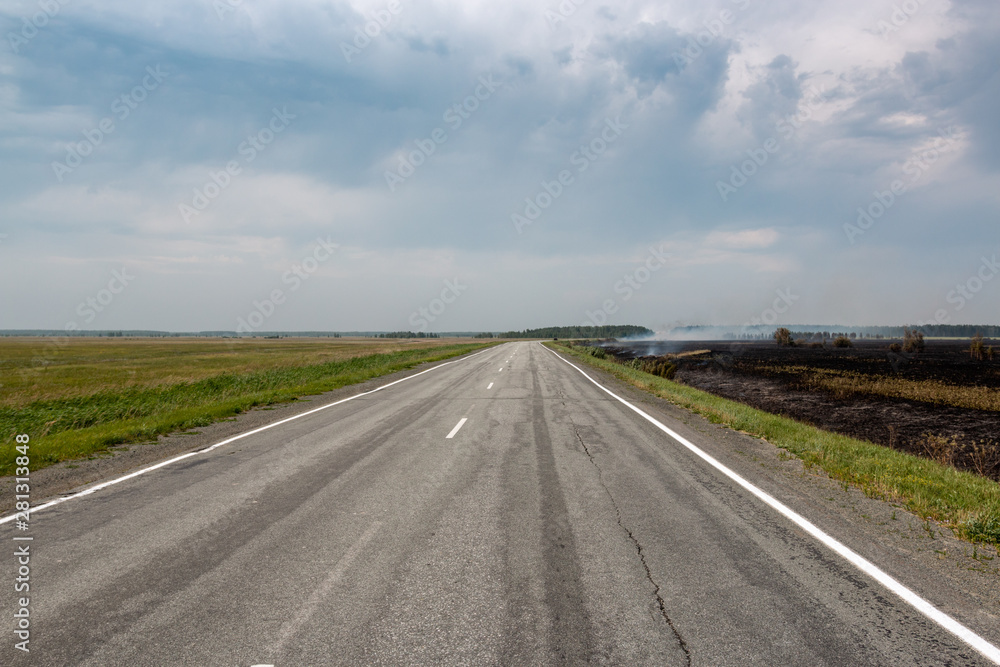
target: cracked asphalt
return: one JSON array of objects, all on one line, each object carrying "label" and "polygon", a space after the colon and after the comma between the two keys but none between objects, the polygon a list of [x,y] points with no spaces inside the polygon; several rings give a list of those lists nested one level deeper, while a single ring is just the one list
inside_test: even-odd
[{"label": "cracked asphalt", "polygon": [[[12,635],[0,651],[4,665],[524,665],[529,664],[714,665],[978,665],[988,661],[593,385],[537,342],[502,345],[381,391],[307,416],[36,514],[32,526],[31,654],[14,651]],[[987,638],[997,642],[997,612],[866,533],[811,491],[813,480],[771,472],[742,451],[770,446],[744,436],[690,426],[665,403],[632,395],[647,411]],[[0,577],[14,581],[15,559],[0,556]],[[0,529],[8,542],[14,531],[9,523]],[[464,417],[468,420],[451,439],[446,437]],[[628,390],[595,373],[617,392]]]}]

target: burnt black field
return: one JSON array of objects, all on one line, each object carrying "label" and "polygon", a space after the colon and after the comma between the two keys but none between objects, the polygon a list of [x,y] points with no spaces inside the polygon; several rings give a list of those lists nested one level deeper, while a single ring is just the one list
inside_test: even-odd
[{"label": "burnt black field", "polygon": [[[622,359],[667,355],[678,368],[673,379],[708,392],[825,429],[923,456],[928,456],[1000,480],[1000,411],[951,406],[946,386],[932,402],[870,393],[820,390],[805,380],[809,370],[822,369],[860,376],[867,380],[902,378],[916,382],[943,383],[952,387],[983,387],[1000,391],[1000,361],[975,361],[970,358],[968,341],[927,341],[924,351],[910,354],[889,351],[890,340],[859,340],[851,348],[815,347],[780,347],[773,342],[756,341],[620,342],[605,344],[609,352]],[[953,442],[942,450],[941,439]],[[706,351],[699,355],[674,357],[699,351]]]}]

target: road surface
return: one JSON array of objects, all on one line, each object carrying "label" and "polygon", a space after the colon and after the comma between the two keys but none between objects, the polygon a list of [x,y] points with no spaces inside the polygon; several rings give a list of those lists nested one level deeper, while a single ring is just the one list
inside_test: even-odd
[{"label": "road surface", "polygon": [[[321,410],[32,515],[30,655],[15,650],[12,632],[0,648],[0,663],[7,665],[290,665],[379,664],[470,665],[611,664],[626,665],[974,665],[992,663],[600,388],[539,343],[515,343],[489,349],[368,395]],[[642,408],[750,479],[764,474],[705,434],[676,422],[652,400]],[[810,501],[763,478],[759,482],[798,511],[823,519]],[[973,631],[990,633],[990,609],[979,614],[955,605]],[[905,562],[884,564],[910,586],[920,586],[920,573],[907,575]],[[0,574],[11,583],[17,576],[13,557],[0,558]],[[836,537],[863,552],[866,538],[840,534]],[[18,532],[7,522],[0,534],[9,545]]]}]

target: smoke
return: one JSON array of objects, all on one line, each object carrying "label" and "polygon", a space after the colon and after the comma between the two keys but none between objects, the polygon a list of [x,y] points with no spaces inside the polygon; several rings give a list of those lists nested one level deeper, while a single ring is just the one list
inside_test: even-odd
[{"label": "smoke", "polygon": [[658,339],[650,337],[641,340],[637,339],[631,339],[623,342],[620,346],[629,352],[633,357],[652,356],[660,356],[668,354],[675,354],[681,352],[684,346],[680,341]]},{"label": "smoke", "polygon": [[754,338],[767,338],[773,334],[775,327],[770,325],[756,325],[734,326],[691,325],[671,327],[657,332],[653,335],[642,338],[631,339],[637,341],[687,342],[698,341],[715,341]]}]

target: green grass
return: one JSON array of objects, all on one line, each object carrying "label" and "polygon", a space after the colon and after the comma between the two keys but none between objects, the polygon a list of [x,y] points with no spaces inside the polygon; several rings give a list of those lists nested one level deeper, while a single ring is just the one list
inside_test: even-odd
[{"label": "green grass", "polygon": [[[256,407],[290,401],[302,396],[320,393],[413,367],[421,363],[443,360],[491,345],[492,344],[436,344],[395,349],[395,344],[381,346],[392,351],[372,354],[370,345],[359,349],[368,353],[327,362],[304,365],[289,365],[301,360],[286,359],[286,365],[273,364],[263,370],[246,370],[238,356],[231,359],[241,370],[210,375],[194,381],[163,383],[151,372],[146,383],[100,389],[99,381],[88,381],[88,364],[66,363],[74,367],[72,372],[56,373],[59,378],[73,377],[63,396],[25,402],[12,394],[0,407],[0,430],[12,444],[15,434],[25,433],[31,437],[31,466],[33,471],[58,462],[90,457],[115,445],[153,440],[158,435],[209,424]],[[13,475],[16,453],[12,446],[0,449],[0,475]],[[184,372],[184,360],[178,360],[170,367],[172,376]],[[143,341],[135,341],[134,353],[144,355]],[[191,374],[198,375],[199,364],[194,364]],[[249,347],[244,352],[257,353],[258,349]]]},{"label": "green grass", "polygon": [[372,354],[457,344],[455,339],[412,340],[297,338],[280,339],[160,338],[117,339],[113,338],[0,338],[0,405],[20,407],[36,401],[90,395],[102,388],[112,388],[117,391],[127,388],[160,386],[200,380],[227,373],[238,374],[295,366],[307,366]]},{"label": "green grass", "polygon": [[545,344],[611,374],[622,380],[705,417],[710,421],[764,439],[801,459],[806,466],[820,468],[837,481],[860,488],[866,495],[899,504],[924,519],[931,519],[947,525],[964,539],[1000,545],[1000,483],[928,460],[868,442],[829,432],[783,417],[775,415],[675,382],[648,374],[613,361],[597,358],[583,351],[552,343]]}]

